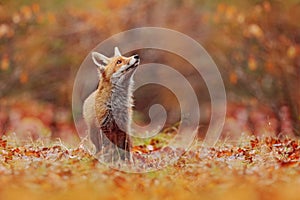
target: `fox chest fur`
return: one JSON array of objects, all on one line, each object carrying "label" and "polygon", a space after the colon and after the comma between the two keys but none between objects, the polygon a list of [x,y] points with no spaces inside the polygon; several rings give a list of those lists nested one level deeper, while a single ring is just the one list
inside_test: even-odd
[{"label": "fox chest fur", "polygon": [[[131,94],[130,90],[131,90],[130,86],[124,85],[121,87],[112,86],[109,80],[104,80],[99,83],[99,87],[96,93],[95,98],[95,110],[96,118],[102,131],[107,131],[112,130],[113,127],[116,127],[125,132],[129,132],[129,125],[131,117],[132,109],[132,101]],[[127,83],[122,83],[125,84]]]}]

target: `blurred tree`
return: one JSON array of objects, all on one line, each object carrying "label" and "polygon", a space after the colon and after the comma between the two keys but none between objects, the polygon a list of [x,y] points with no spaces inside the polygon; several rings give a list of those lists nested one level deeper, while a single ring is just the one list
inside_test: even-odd
[{"label": "blurred tree", "polygon": [[227,74],[228,88],[232,88],[231,96],[236,100],[242,98],[249,97],[256,98],[262,104],[271,106],[276,114],[279,121],[285,121],[292,120],[294,128],[290,127],[288,128],[282,123],[278,131],[282,133],[295,132],[299,134],[300,118],[300,92],[299,88],[300,78],[300,24],[296,22],[299,17],[300,9],[300,3],[295,4],[291,1],[286,2],[272,1],[265,1],[254,3],[250,6],[238,8],[232,4],[226,4],[222,3],[218,4],[215,14],[211,18],[215,28],[214,33],[208,46],[221,69],[224,75]]},{"label": "blurred tree", "polygon": [[[267,1],[246,1],[228,0],[221,4],[218,0],[208,1],[203,0],[189,1],[180,0],[172,1],[161,1],[157,0],[141,1],[135,0],[73,1],[68,0],[64,1],[6,1],[0,1],[0,97],[15,96],[22,94],[28,94],[33,98],[54,103],[59,106],[70,106],[73,81],[77,70],[84,58],[95,45],[115,33],[137,27],[146,26],[160,26],[180,31],[192,37],[205,46],[216,61],[225,78],[231,101],[241,101],[254,102],[253,97],[260,104],[272,106],[280,125],[276,126],[279,132],[290,132],[295,131],[299,133],[300,107],[299,77],[300,71],[300,25],[298,21],[300,17],[300,3],[296,0],[290,0],[283,2],[277,0]],[[188,67],[184,67],[184,60],[172,59],[168,56],[154,56],[149,51],[142,55],[145,60],[154,60],[161,63],[170,63],[187,76],[189,81],[196,84],[199,77]],[[206,88],[201,86],[194,86],[202,101],[209,101],[201,95]],[[173,103],[170,97],[162,97],[169,105],[169,110],[173,110]],[[292,119],[293,125],[289,123]]]}]

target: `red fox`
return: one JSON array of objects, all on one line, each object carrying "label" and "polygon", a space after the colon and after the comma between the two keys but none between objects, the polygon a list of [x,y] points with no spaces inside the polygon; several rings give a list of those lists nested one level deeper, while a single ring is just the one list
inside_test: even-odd
[{"label": "red fox", "polygon": [[132,107],[133,101],[132,97],[133,75],[140,61],[139,55],[134,55],[130,57],[126,57],[122,56],[118,48],[115,46],[113,58],[109,58],[97,52],[92,52],[92,59],[97,68],[99,76],[99,82],[98,87],[85,101],[83,107],[83,115],[88,128],[89,138],[94,145],[97,153],[107,147],[107,143],[112,143],[125,152],[120,154],[120,158],[124,160],[130,158],[131,139],[128,134],[130,131],[130,126],[132,115]]}]

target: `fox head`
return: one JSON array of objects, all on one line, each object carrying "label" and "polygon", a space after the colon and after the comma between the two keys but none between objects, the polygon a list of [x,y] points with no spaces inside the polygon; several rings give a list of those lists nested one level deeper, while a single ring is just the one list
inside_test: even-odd
[{"label": "fox head", "polygon": [[123,83],[131,80],[134,73],[140,61],[139,57],[137,54],[130,57],[126,57],[122,56],[118,48],[116,47],[115,46],[114,52],[114,56],[111,58],[109,58],[104,55],[97,52],[92,52],[92,59],[95,65],[97,66],[99,74],[100,77],[106,80],[110,80],[113,85],[119,84],[123,84]]}]

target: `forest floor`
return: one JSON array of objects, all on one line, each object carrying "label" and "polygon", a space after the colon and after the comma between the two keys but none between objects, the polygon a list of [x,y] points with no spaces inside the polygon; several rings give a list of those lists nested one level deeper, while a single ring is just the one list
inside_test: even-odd
[{"label": "forest floor", "polygon": [[[81,146],[70,148],[59,141],[44,143],[39,141],[22,144],[9,137],[4,136],[0,141],[0,199],[6,200],[13,199],[25,200],[46,199],[224,199],[273,199],[299,199],[300,177],[300,151],[299,140],[285,138],[279,139],[272,137],[259,138],[255,137],[246,137],[234,144],[220,143],[214,147],[201,147],[198,142],[175,163],[163,169],[147,173],[127,173],[108,168],[86,152]],[[139,147],[140,152],[145,147]]]}]

